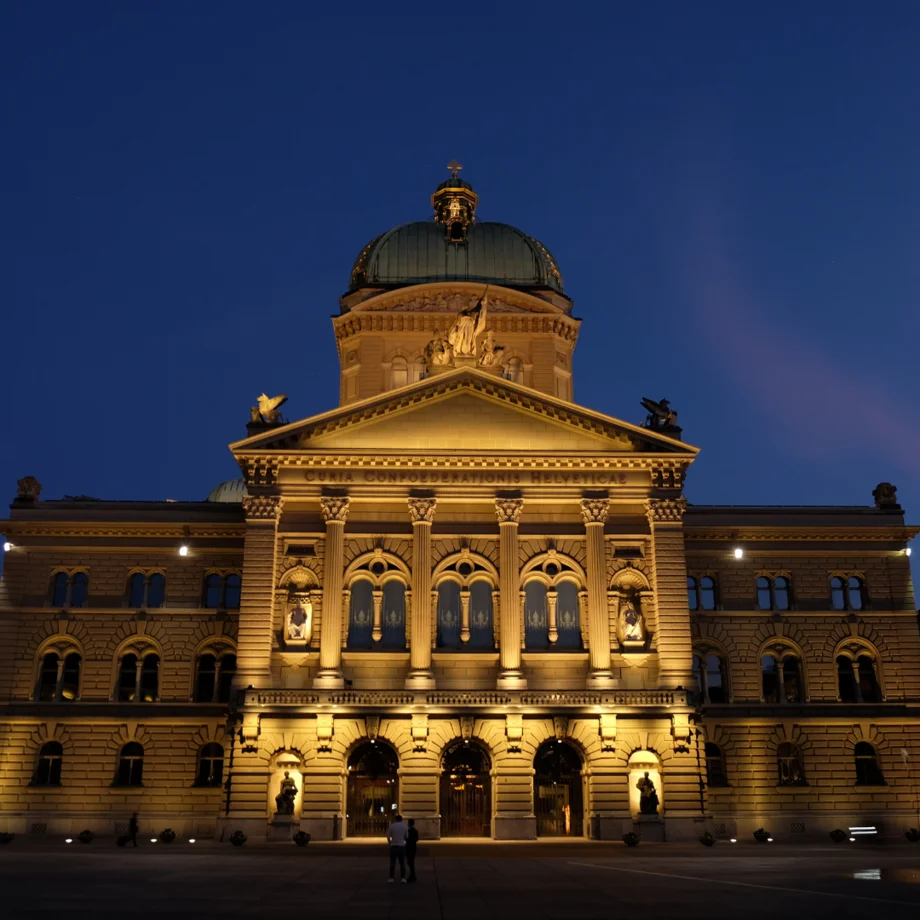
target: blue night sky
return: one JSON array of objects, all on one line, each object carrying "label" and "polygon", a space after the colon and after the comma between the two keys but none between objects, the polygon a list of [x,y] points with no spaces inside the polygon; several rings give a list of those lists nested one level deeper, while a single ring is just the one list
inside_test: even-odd
[{"label": "blue night sky", "polygon": [[242,437],[256,394],[286,392],[292,420],[326,410],[337,403],[337,363],[330,321],[358,250],[384,228],[430,216],[429,195],[455,156],[480,195],[479,217],[518,225],[552,249],[584,325],[576,354],[576,400],[632,423],[643,419],[640,397],[671,398],[688,441],[702,448],[686,491],[694,503],[868,504],[879,480],[894,481],[910,521],[920,520],[920,388],[917,383],[920,283],[920,6],[916,2],[485,4],[349,4],[348,14],[318,13],[336,6],[303,2],[5,2],[2,7],[2,321],[4,410],[0,419],[0,490],[11,499],[19,476],[36,475],[50,498],[79,493],[108,498],[197,499],[237,471],[225,444]]}]

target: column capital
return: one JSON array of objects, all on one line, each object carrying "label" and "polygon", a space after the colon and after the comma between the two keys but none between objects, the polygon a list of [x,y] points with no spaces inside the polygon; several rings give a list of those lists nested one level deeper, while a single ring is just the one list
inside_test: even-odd
[{"label": "column capital", "polygon": [[661,523],[681,523],[688,504],[684,498],[677,499],[648,499],[645,503],[647,517],[650,525]]},{"label": "column capital", "polygon": [[603,498],[583,498],[580,502],[582,516],[585,524],[604,524],[607,518],[610,504],[609,499]]},{"label": "column capital", "polygon": [[524,501],[520,498],[495,498],[496,515],[500,524],[507,523],[518,524],[522,512]]},{"label": "column capital", "polygon": [[242,503],[245,519],[250,520],[275,521],[280,516],[284,503],[284,498],[280,496],[245,496]]},{"label": "column capital", "polygon": [[331,522],[339,522],[344,523],[346,520],[350,503],[350,499],[346,496],[326,496],[320,498],[320,503],[322,515],[324,520],[327,524]]},{"label": "column capital", "polygon": [[411,497],[408,500],[409,514],[412,524],[423,523],[432,524],[437,504],[437,499],[432,497],[423,498]]}]

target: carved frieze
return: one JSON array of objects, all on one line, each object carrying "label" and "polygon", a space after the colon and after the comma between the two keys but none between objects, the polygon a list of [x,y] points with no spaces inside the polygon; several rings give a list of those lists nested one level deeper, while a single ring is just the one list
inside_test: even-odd
[{"label": "carved frieze", "polygon": [[659,523],[681,523],[686,510],[687,504],[686,499],[651,499],[646,501],[646,511],[650,526]]},{"label": "carved frieze", "polygon": [[244,496],[242,503],[244,514],[247,520],[276,520],[281,514],[284,503],[284,498],[280,496]]}]

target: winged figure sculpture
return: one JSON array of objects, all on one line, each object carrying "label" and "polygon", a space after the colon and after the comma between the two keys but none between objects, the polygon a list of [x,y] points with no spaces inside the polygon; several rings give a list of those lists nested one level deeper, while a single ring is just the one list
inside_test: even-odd
[{"label": "winged figure sculpture", "polygon": [[657,402],[648,398],[642,398],[641,404],[649,413],[644,424],[649,428],[674,427],[677,423],[677,412],[671,409],[669,400],[663,399]]},{"label": "winged figure sculpture", "polygon": [[283,419],[279,410],[282,405],[287,401],[288,397],[284,394],[273,397],[269,397],[263,392],[258,398],[258,406],[253,408],[252,416],[255,422],[257,414],[266,423],[277,423]]}]

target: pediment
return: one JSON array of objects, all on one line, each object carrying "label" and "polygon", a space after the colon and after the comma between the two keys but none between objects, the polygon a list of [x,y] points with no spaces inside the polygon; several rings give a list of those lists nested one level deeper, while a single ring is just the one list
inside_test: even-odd
[{"label": "pediment", "polygon": [[270,451],[325,450],[379,451],[383,450],[489,452],[548,452],[562,454],[593,452],[670,454],[691,459],[698,450],[673,439],[515,384],[477,369],[459,369],[307,419],[264,432],[231,445],[233,451]]}]

